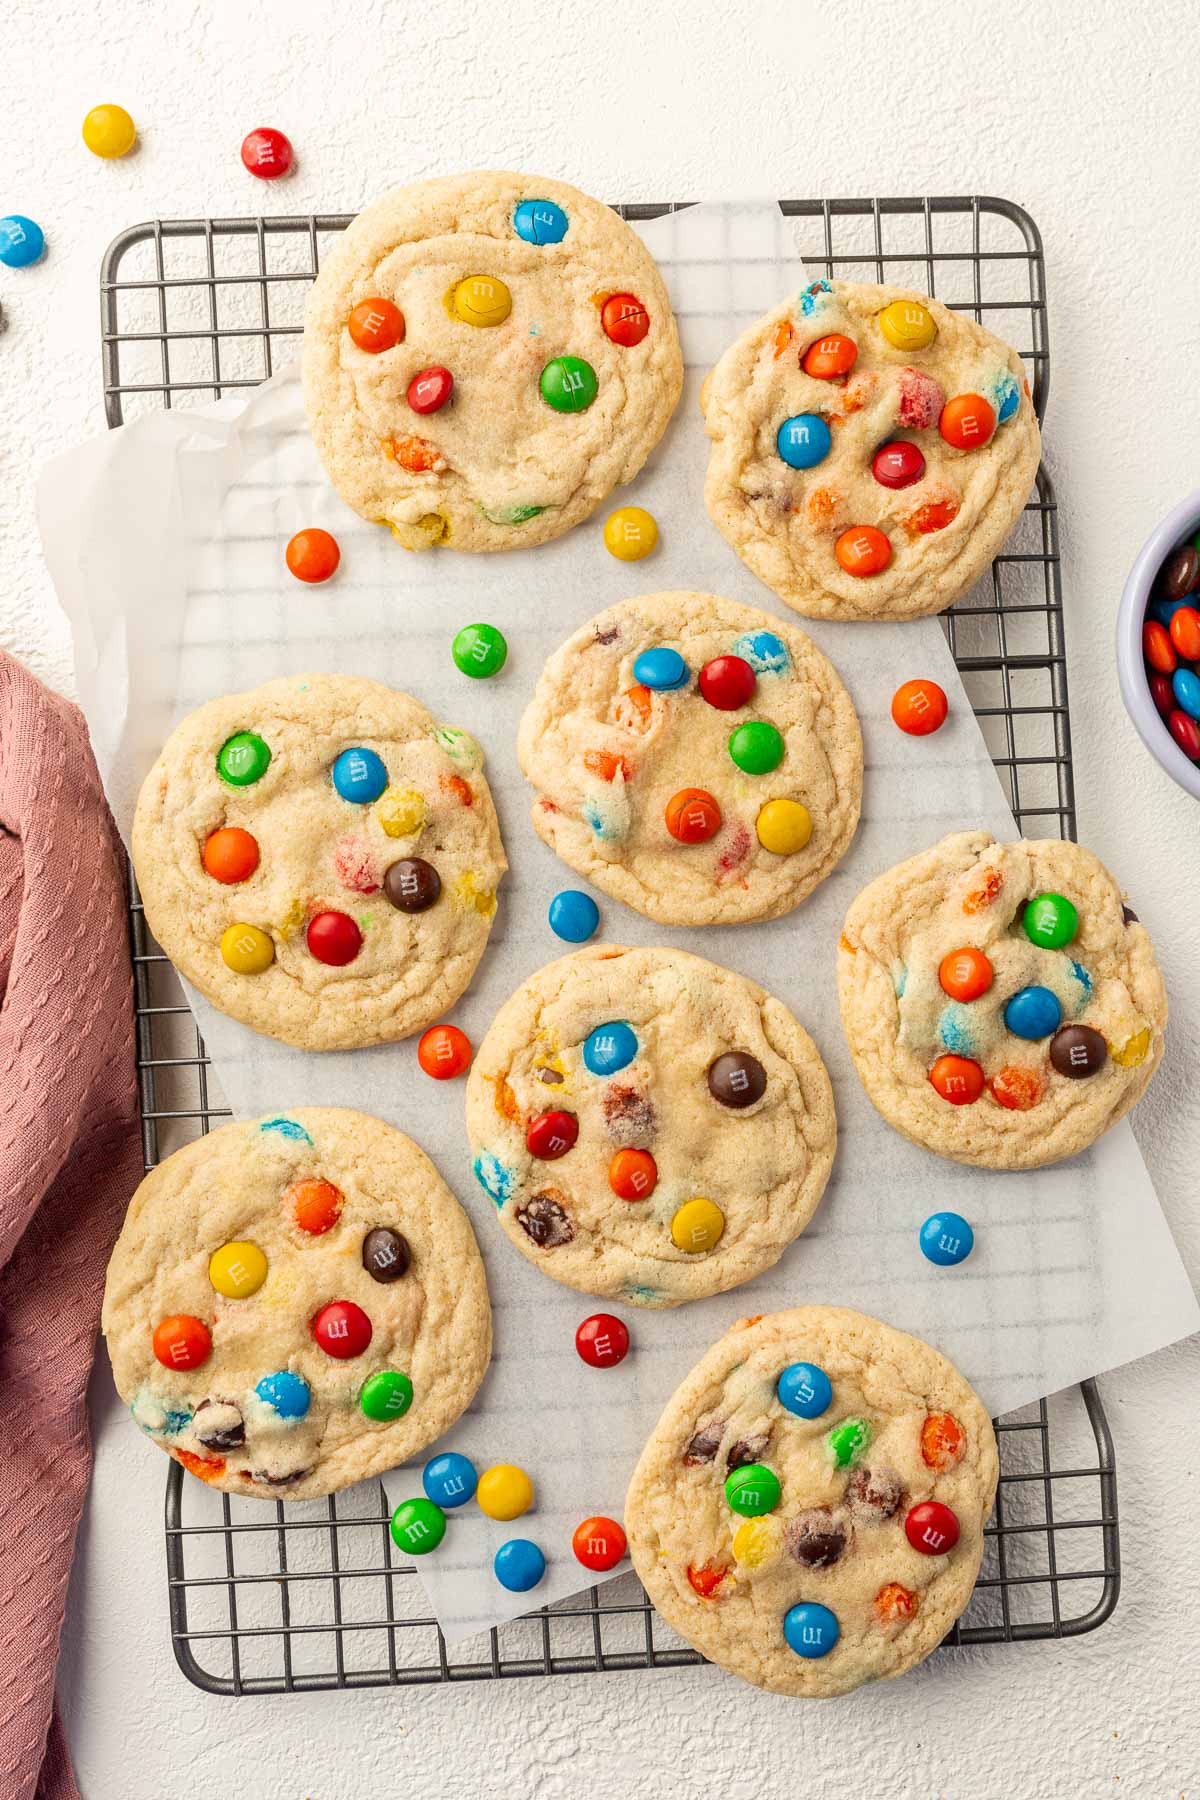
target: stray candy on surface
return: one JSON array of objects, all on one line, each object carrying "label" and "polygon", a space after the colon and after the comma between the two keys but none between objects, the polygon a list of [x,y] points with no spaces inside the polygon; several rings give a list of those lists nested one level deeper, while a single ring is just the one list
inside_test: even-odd
[{"label": "stray candy on surface", "polygon": [[626,506],[617,509],[606,518],[603,530],[603,536],[606,549],[619,560],[630,562],[642,560],[654,550],[658,541],[658,529],[654,517],[641,507]]},{"label": "stray candy on surface", "polygon": [[444,1538],[447,1523],[445,1514],[439,1506],[426,1498],[414,1498],[402,1502],[391,1515],[390,1528],[392,1539],[398,1548],[413,1556],[426,1554],[437,1548]]},{"label": "stray candy on surface", "polygon": [[107,160],[122,158],[134,147],[137,135],[133,119],[125,109],[116,104],[106,103],[92,108],[85,116],[82,127],[82,137],[87,148],[99,158]]},{"label": "stray candy on surface", "polygon": [[459,1028],[449,1025],[438,1025],[427,1030],[420,1039],[417,1052],[419,1065],[426,1074],[437,1080],[453,1079],[463,1074],[470,1065],[472,1054],[470,1040]]},{"label": "stray candy on surface", "polygon": [[450,1510],[466,1504],[475,1494],[478,1482],[478,1475],[473,1463],[461,1453],[447,1452],[439,1455],[426,1464],[422,1474],[422,1485],[428,1498],[443,1509]]},{"label": "stray candy on surface", "polygon": [[340,550],[336,540],[331,534],[321,528],[308,528],[296,534],[290,539],[285,552],[287,567],[295,578],[309,584],[321,583],[329,579],[337,570],[340,560]]},{"label": "stray candy on surface", "polygon": [[956,1266],[971,1254],[974,1244],[974,1233],[969,1223],[958,1213],[946,1211],[929,1216],[920,1228],[919,1240],[921,1250],[928,1261],[942,1267]]},{"label": "stray candy on surface", "polygon": [[532,1507],[534,1495],[533,1485],[527,1473],[516,1465],[498,1464],[490,1467],[479,1476],[476,1492],[476,1499],[481,1510],[489,1517],[497,1520],[508,1521],[524,1514]]},{"label": "stray candy on surface", "polygon": [[613,1368],[623,1361],[629,1351],[630,1337],[628,1329],[622,1320],[611,1314],[599,1313],[590,1316],[581,1322],[575,1333],[575,1345],[580,1358],[592,1368]]},{"label": "stray candy on surface", "polygon": [[452,657],[460,672],[472,678],[486,678],[498,673],[504,667],[508,652],[507,640],[497,627],[484,623],[476,623],[461,628],[452,641]]},{"label": "stray candy on surface", "polygon": [[40,259],[45,249],[45,238],[42,229],[31,219],[23,215],[14,214],[0,218],[0,263],[11,268],[24,268],[32,265]]},{"label": "stray candy on surface", "polygon": [[894,722],[906,735],[922,736],[936,732],[944,723],[948,713],[948,701],[945,692],[939,684],[927,678],[917,678],[904,683],[896,690],[891,703],[891,714]]},{"label": "stray candy on surface", "polygon": [[529,1591],[538,1585],[545,1574],[546,1558],[540,1548],[530,1540],[517,1538],[507,1541],[498,1549],[493,1560],[493,1570],[496,1578],[507,1591],[522,1593]]},{"label": "stray candy on surface", "polygon": [[605,1516],[594,1516],[583,1520],[572,1535],[572,1549],[576,1558],[586,1569],[602,1572],[613,1569],[626,1555],[626,1535],[620,1524]]},{"label": "stray candy on surface", "polygon": [[259,179],[268,180],[276,179],[286,174],[292,166],[294,158],[293,147],[284,133],[274,128],[263,127],[251,131],[243,141],[240,152],[242,162],[247,171]]},{"label": "stray candy on surface", "polygon": [[548,911],[548,922],[553,932],[565,941],[578,944],[588,941],[597,931],[600,921],[599,908],[590,895],[578,890],[563,890],[552,898]]}]

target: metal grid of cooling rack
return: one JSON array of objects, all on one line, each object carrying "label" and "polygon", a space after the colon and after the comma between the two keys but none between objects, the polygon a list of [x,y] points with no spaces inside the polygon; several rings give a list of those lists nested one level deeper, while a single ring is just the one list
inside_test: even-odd
[{"label": "metal grid of cooling rack", "polygon": [[[234,1694],[407,1684],[683,1665],[702,1660],[659,1620],[633,1574],[449,1651],[416,1581],[391,1542],[383,1487],[370,1482],[322,1502],[264,1505],[213,1493],[170,1464],[165,1517],[171,1634],[178,1662],[190,1680],[209,1691]],[[305,294],[325,248],[349,222],[350,215],[158,222],[125,230],[106,253],[100,278],[105,409],[111,427],[151,408],[208,401],[263,381],[300,335]],[[946,1644],[977,1644],[1080,1635],[1104,1623],[1116,1605],[1121,1574],[1112,1440],[1094,1384],[1090,1383],[998,1422],[1001,1482],[976,1593]],[[988,574],[941,621],[1020,828],[1073,838],[1075,821],[1055,499],[1044,469],[1034,499]],[[812,273],[913,286],[986,323],[1019,350],[1032,376],[1035,408],[1042,418],[1050,379],[1042,240],[1029,214],[1003,199],[971,197],[783,201],[780,209],[796,222],[800,253]],[[173,971],[150,938],[130,875],[144,1151],[147,1167],[230,1114],[211,1089],[208,1058]],[[676,205],[618,207],[628,219],[656,218]]]}]

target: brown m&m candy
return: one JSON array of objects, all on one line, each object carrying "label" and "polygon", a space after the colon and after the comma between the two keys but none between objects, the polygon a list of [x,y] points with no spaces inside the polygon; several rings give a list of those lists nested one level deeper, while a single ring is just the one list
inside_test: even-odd
[{"label": "brown m&m candy", "polygon": [[433,906],[440,896],[442,883],[436,869],[423,858],[414,857],[401,859],[389,866],[384,876],[383,887],[387,898],[397,909],[409,913],[419,913]]},{"label": "brown m&m candy", "polygon": [[206,1398],[197,1406],[193,1421],[193,1430],[197,1441],[209,1450],[230,1450],[240,1448],[245,1442],[244,1420],[240,1410],[232,1401]]},{"label": "brown m&m candy", "polygon": [[1181,547],[1170,556],[1163,568],[1161,576],[1161,586],[1164,597],[1171,600],[1181,599],[1197,587],[1197,578],[1200,574],[1200,555],[1191,543]]},{"label": "brown m&m candy", "polygon": [[410,1246],[403,1235],[389,1228],[377,1227],[367,1232],[362,1245],[362,1264],[367,1273],[377,1282],[388,1283],[401,1277],[408,1271],[411,1261]]},{"label": "brown m&m candy", "polygon": [[1099,1071],[1107,1058],[1107,1046],[1102,1034],[1087,1025],[1071,1025],[1059,1029],[1053,1036],[1050,1046],[1050,1059],[1055,1069],[1062,1075],[1073,1078],[1085,1078]]},{"label": "brown m&m candy", "polygon": [[709,1067],[707,1079],[711,1095],[722,1105],[736,1109],[746,1108],[754,1104],[765,1091],[767,1083],[766,1071],[758,1060],[747,1052],[735,1051],[722,1054]]}]

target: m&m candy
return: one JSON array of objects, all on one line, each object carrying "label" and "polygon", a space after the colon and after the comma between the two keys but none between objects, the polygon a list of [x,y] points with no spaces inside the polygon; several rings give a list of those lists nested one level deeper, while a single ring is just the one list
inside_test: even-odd
[{"label": "m&m candy", "polygon": [[676,841],[687,844],[702,843],[713,837],[721,827],[722,816],[715,798],[706,790],[688,788],[679,791],[668,801],[665,811],[665,822],[669,833]]},{"label": "m&m candy", "polygon": [[1149,686],[1152,700],[1161,716],[1166,720],[1175,707],[1173,682],[1171,678],[1159,672],[1149,674]]},{"label": "m&m candy", "polygon": [[1022,914],[1023,929],[1030,941],[1046,949],[1062,948],[1073,940],[1077,933],[1079,922],[1077,908],[1063,896],[1055,893],[1043,893],[1029,900]]},{"label": "m&m candy", "polygon": [[892,560],[891,544],[885,533],[875,527],[867,525],[856,525],[850,527],[839,536],[834,547],[835,558],[845,573],[864,578],[883,572]]},{"label": "m&m candy", "polygon": [[357,746],[342,751],[332,764],[331,777],[335,790],[342,799],[360,805],[372,804],[385,792],[388,780],[387,768],[381,757],[368,747]]},{"label": "m&m candy", "polygon": [[271,752],[265,741],[257,734],[249,731],[241,731],[226,740],[217,754],[216,765],[218,775],[230,785],[240,787],[253,785],[265,775],[271,760]]},{"label": "m&m candy", "polygon": [[389,902],[399,910],[409,913],[417,913],[427,910],[436,903],[441,893],[441,880],[435,868],[421,857],[401,858],[389,866],[384,875],[383,890]]},{"label": "m&m candy", "polygon": [[964,1455],[966,1447],[966,1435],[959,1421],[952,1414],[942,1412],[927,1415],[921,1428],[920,1439],[922,1457],[927,1466],[943,1472],[957,1465]]},{"label": "m&m candy", "polygon": [[613,1367],[623,1361],[628,1352],[630,1343],[629,1331],[623,1321],[611,1314],[600,1313],[590,1316],[579,1325],[575,1334],[575,1347],[580,1358],[591,1367],[600,1368]]},{"label": "m&m candy", "polygon": [[444,366],[434,365],[419,371],[411,380],[407,389],[407,401],[412,410],[422,416],[436,413],[449,402],[453,391],[453,375]]},{"label": "m&m candy", "polygon": [[592,1073],[601,1076],[608,1076],[621,1070],[634,1060],[638,1052],[638,1039],[632,1028],[626,1022],[614,1021],[598,1026],[586,1037],[583,1047],[584,1066]]},{"label": "m&m candy", "polygon": [[285,559],[288,568],[295,578],[309,584],[317,584],[328,580],[337,570],[340,560],[340,550],[336,539],[328,532],[319,528],[308,528],[292,536],[286,548]]},{"label": "m&m candy", "polygon": [[644,1149],[626,1148],[617,1152],[609,1163],[608,1178],[611,1189],[619,1198],[633,1202],[644,1200],[652,1193],[657,1183],[657,1168],[654,1157]]},{"label": "m&m candy", "polygon": [[551,1111],[533,1118],[527,1127],[526,1143],[529,1154],[541,1160],[556,1160],[569,1152],[579,1137],[579,1121],[571,1114],[564,1111]]},{"label": "m&m candy", "polygon": [[1200,677],[1188,669],[1181,668],[1176,670],[1172,680],[1173,696],[1181,710],[1193,720],[1200,719]]},{"label": "m&m candy", "polygon": [[190,1315],[172,1315],[161,1320],[154,1330],[152,1337],[152,1348],[156,1359],[168,1369],[189,1370],[199,1367],[208,1359],[212,1349],[212,1341],[209,1329],[201,1320]]},{"label": "m&m candy", "polygon": [[940,963],[938,973],[940,987],[953,999],[965,1003],[975,1000],[988,990],[994,978],[993,967],[988,957],[981,951],[972,947],[965,947],[947,954]]},{"label": "m&m candy", "polygon": [[757,678],[752,665],[740,656],[728,655],[715,658],[704,664],[699,673],[698,683],[701,695],[706,702],[719,710],[735,710],[747,704],[755,692]]},{"label": "m&m candy", "polygon": [[348,1360],[361,1355],[369,1346],[373,1333],[371,1321],[361,1307],[352,1301],[338,1300],[326,1304],[316,1313],[311,1322],[312,1335],[321,1349],[333,1359]]},{"label": "m&m candy", "polygon": [[952,447],[966,451],[980,448],[989,441],[996,428],[996,415],[990,403],[979,394],[969,393],[955,396],[946,402],[939,419],[939,432],[945,442]]},{"label": "m&m candy", "polygon": [[498,628],[486,623],[475,623],[463,627],[456,634],[452,643],[452,656],[456,666],[463,674],[476,679],[487,678],[499,672],[506,662],[508,651],[507,641]]},{"label": "m&m candy", "polygon": [[137,134],[133,119],[125,109],[116,104],[106,103],[92,108],[85,116],[82,127],[82,135],[85,145],[94,155],[105,160],[122,158],[133,148]]},{"label": "m&m candy", "polygon": [[578,356],[569,355],[555,358],[544,366],[539,381],[539,390],[543,399],[552,409],[562,413],[577,413],[586,410],[595,400],[598,390],[598,379],[591,365]]},{"label": "m&m candy", "polygon": [[777,1397],[786,1410],[800,1418],[812,1419],[822,1416],[832,1403],[832,1384],[826,1372],[818,1366],[803,1361],[788,1365],[780,1374],[776,1384]]},{"label": "m&m candy", "polygon": [[668,647],[656,647],[640,653],[633,662],[633,677],[636,682],[649,689],[659,691],[674,691],[686,685],[690,674],[686,661],[679,652]]},{"label": "m&m candy", "polygon": [[244,168],[258,179],[271,180],[285,175],[291,167],[294,159],[293,147],[284,133],[274,128],[253,129],[243,140],[240,153]]},{"label": "m&m candy", "polygon": [[801,364],[805,373],[815,378],[831,380],[848,373],[852,369],[857,358],[857,347],[852,339],[840,334],[833,334],[818,340],[805,351]]},{"label": "m&m candy", "polygon": [[974,1060],[950,1054],[936,1058],[929,1072],[929,1081],[942,1098],[955,1105],[971,1104],[978,1100],[983,1090],[984,1080],[982,1068]]},{"label": "m&m candy", "polygon": [[769,801],[759,810],[756,820],[756,833],[763,848],[776,855],[794,854],[805,847],[811,838],[813,826],[811,816],[803,804],[790,799],[780,798]]},{"label": "m&m candy", "polygon": [[1159,573],[1159,582],[1162,594],[1170,601],[1180,602],[1200,584],[1200,550],[1194,542],[1179,547],[1168,556]]},{"label": "m&m candy", "polygon": [[996,409],[998,423],[1003,424],[1009,421],[1018,411],[1020,403],[1020,390],[1016,380],[1010,373],[1006,373],[1001,379],[996,391],[997,404]]},{"label": "m&m candy", "polygon": [[551,929],[557,936],[571,943],[582,943],[588,941],[598,929],[600,918],[598,906],[591,896],[578,890],[563,890],[553,897],[548,910],[548,921]]},{"label": "m&m candy", "polygon": [[931,1500],[919,1503],[910,1509],[904,1520],[905,1535],[913,1548],[927,1555],[938,1555],[948,1553],[958,1542],[960,1531],[958,1520],[953,1511],[943,1503]]},{"label": "m&m candy", "polygon": [[723,1053],[713,1060],[707,1071],[706,1079],[710,1094],[720,1105],[737,1110],[743,1110],[755,1104],[766,1090],[767,1082],[766,1070],[758,1059],[747,1052],[733,1051]]},{"label": "m&m candy", "polygon": [[939,1266],[955,1266],[971,1254],[974,1243],[974,1235],[971,1225],[960,1215],[953,1212],[942,1212],[928,1217],[920,1228],[919,1241],[921,1250],[927,1260]]},{"label": "m&m candy", "polygon": [[764,721],[748,721],[735,729],[728,742],[729,754],[736,766],[745,773],[752,774],[768,773],[777,767],[784,757],[785,747],[782,735],[774,725]]},{"label": "m&m candy", "polygon": [[225,965],[237,974],[256,974],[264,972],[274,961],[275,953],[273,940],[267,933],[252,925],[244,923],[233,923],[223,932],[219,942],[220,954]]},{"label": "m&m candy", "polygon": [[506,1521],[516,1518],[529,1510],[533,1503],[533,1484],[525,1471],[516,1465],[500,1464],[487,1468],[478,1479],[476,1498],[481,1510],[490,1518]]},{"label": "m&m candy", "polygon": [[554,202],[543,199],[528,199],[520,202],[513,213],[513,229],[523,241],[538,246],[558,243],[565,237],[568,227],[568,217],[564,210]]},{"label": "m&m candy", "polygon": [[1009,999],[1004,1010],[1004,1021],[1007,1029],[1017,1036],[1030,1041],[1036,1041],[1049,1036],[1056,1031],[1062,1020],[1062,1005],[1052,991],[1040,985],[1033,985],[1020,990]]},{"label": "m&m candy", "polygon": [[466,1504],[475,1494],[478,1482],[478,1475],[474,1465],[467,1457],[459,1453],[448,1452],[440,1454],[427,1463],[422,1473],[422,1485],[427,1497],[446,1511]]},{"label": "m&m candy", "polygon": [[1200,760],[1200,725],[1181,709],[1177,708],[1170,711],[1167,716],[1167,724],[1173,738],[1186,755],[1193,760]]},{"label": "m&m candy", "polygon": [[658,541],[658,529],[654,517],[642,507],[626,506],[614,511],[606,520],[603,530],[603,538],[606,549],[618,560],[630,562],[642,560],[654,550]]},{"label": "m&m candy", "polygon": [[365,1417],[377,1422],[388,1422],[403,1416],[411,1406],[414,1392],[411,1380],[403,1371],[381,1370],[371,1375],[363,1385],[359,1395],[360,1409]]},{"label": "m&m candy", "polygon": [[530,1540],[517,1538],[507,1541],[498,1549],[493,1560],[493,1570],[496,1578],[507,1591],[521,1593],[529,1591],[538,1585],[545,1574],[546,1558],[541,1549]]},{"label": "m&m candy", "polygon": [[358,302],[347,317],[347,329],[354,344],[366,353],[374,355],[388,350],[403,342],[406,332],[406,322],[401,309],[389,300],[376,296]]},{"label": "m&m candy", "polygon": [[760,1462],[735,1468],[726,1478],[724,1488],[726,1501],[732,1510],[743,1516],[756,1516],[773,1511],[779,1503],[782,1491],[779,1479],[773,1470]]},{"label": "m&m candy", "polygon": [[303,1377],[290,1370],[281,1370],[263,1377],[256,1383],[255,1394],[263,1404],[271,1407],[281,1418],[298,1419],[307,1415],[311,1402],[311,1390]]},{"label": "m&m candy", "polygon": [[310,1236],[324,1235],[338,1223],[344,1204],[344,1194],[332,1183],[324,1179],[310,1178],[293,1182],[283,1191],[282,1202],[285,1211],[289,1212],[297,1228]]},{"label": "m&m candy", "polygon": [[438,1025],[427,1030],[420,1039],[417,1052],[419,1065],[426,1074],[437,1080],[453,1079],[465,1072],[470,1064],[472,1053],[470,1039],[458,1028],[451,1025]]},{"label": "m&m candy", "polygon": [[209,1280],[216,1291],[226,1298],[241,1299],[253,1294],[264,1284],[268,1271],[268,1259],[258,1245],[249,1241],[235,1241],[224,1244],[211,1255],[208,1267]]},{"label": "m&m candy", "polygon": [[642,342],[648,333],[650,326],[650,317],[644,305],[636,296],[629,293],[619,293],[608,296],[601,309],[601,325],[605,335],[613,342],[624,348],[633,347]]},{"label": "m&m candy", "polygon": [[783,1631],[786,1643],[793,1652],[807,1660],[819,1659],[829,1654],[837,1644],[840,1634],[840,1627],[836,1615],[828,1608],[817,1602],[803,1602],[792,1606],[784,1616]]},{"label": "m&m candy", "polygon": [[1155,621],[1147,621],[1143,627],[1143,651],[1145,659],[1152,669],[1168,675],[1172,674],[1177,666],[1178,658],[1168,630]]},{"label": "m&m candy", "polygon": [[435,1550],[444,1538],[447,1524],[445,1514],[438,1505],[426,1498],[420,1497],[403,1501],[393,1512],[390,1522],[390,1534],[397,1547],[411,1555],[423,1555]]},{"label": "m&m candy", "polygon": [[12,268],[24,268],[36,263],[44,253],[45,245],[44,233],[34,221],[23,215],[14,214],[0,218],[0,263]]},{"label": "m&m candy", "polygon": [[714,1247],[723,1234],[725,1226],[724,1214],[716,1204],[706,1198],[695,1198],[681,1205],[673,1215],[670,1228],[672,1240],[678,1248],[690,1254],[703,1254]]},{"label": "m&m candy", "polygon": [[616,1567],[626,1554],[626,1535],[620,1524],[605,1516],[594,1516],[582,1521],[571,1536],[573,1553],[582,1566],[593,1571],[604,1572]]},{"label": "m&m candy", "polygon": [[309,922],[306,933],[306,942],[310,953],[318,961],[328,966],[344,967],[356,958],[362,945],[362,933],[355,921],[346,913],[334,909],[317,913]]},{"label": "m&m candy", "polygon": [[918,482],[925,473],[925,459],[918,447],[907,440],[894,440],[885,444],[876,452],[872,462],[872,472],[875,480],[889,490],[900,490]]},{"label": "m&m candy", "polygon": [[792,469],[803,470],[816,466],[828,456],[832,445],[832,435],[828,424],[819,414],[805,413],[789,417],[779,426],[776,436],[776,450],[781,459]]},{"label": "m&m candy", "polygon": [[996,1102],[1008,1110],[1025,1111],[1036,1105],[1042,1096],[1043,1085],[1037,1071],[1021,1065],[1011,1065],[999,1069],[988,1083],[989,1090]]},{"label": "m&m candy", "polygon": [[907,735],[928,735],[938,730],[946,720],[948,709],[947,696],[939,684],[927,678],[917,678],[904,683],[896,690],[891,703],[891,713],[894,723]]},{"label": "m&m candy", "polygon": [[1107,1058],[1108,1050],[1106,1042],[1102,1035],[1092,1027],[1077,1024],[1063,1027],[1055,1033],[1050,1046],[1050,1061],[1058,1073],[1073,1079],[1087,1078],[1101,1070]]},{"label": "m&m candy", "polygon": [[411,1266],[412,1254],[408,1240],[400,1233],[388,1227],[375,1227],[364,1235],[361,1250],[362,1267],[375,1281],[386,1284],[402,1278]]},{"label": "m&m candy", "polygon": [[453,290],[452,311],[461,322],[480,328],[494,328],[503,324],[509,317],[512,307],[511,293],[505,283],[497,278],[485,275],[472,275],[458,282]]},{"label": "m&m candy", "polygon": [[886,341],[895,348],[907,352],[919,351],[929,347],[937,334],[937,327],[932,315],[926,307],[917,302],[909,300],[895,300],[883,309],[878,316],[879,328]]},{"label": "m&m candy", "polygon": [[872,1434],[869,1422],[861,1417],[851,1417],[842,1421],[829,1432],[826,1443],[829,1458],[834,1468],[847,1468],[855,1465],[869,1446]]},{"label": "m&m candy", "polygon": [[1172,645],[1179,657],[1189,662],[1200,661],[1200,613],[1190,606],[1183,606],[1175,611],[1169,624],[1169,634]]},{"label": "m&m candy", "polygon": [[258,867],[260,856],[258,843],[251,833],[239,827],[222,827],[210,834],[205,841],[202,852],[202,863],[207,875],[226,885],[241,883],[250,877]]}]

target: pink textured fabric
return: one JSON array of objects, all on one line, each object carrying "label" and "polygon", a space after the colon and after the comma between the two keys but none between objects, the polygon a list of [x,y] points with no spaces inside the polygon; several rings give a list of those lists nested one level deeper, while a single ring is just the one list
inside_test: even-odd
[{"label": "pink textured fabric", "polygon": [[0,654],[0,1513],[5,1535],[0,1577],[0,1793],[4,1800],[77,1800],[78,1792],[54,1698],[54,1681],[72,1552],[92,1465],[85,1393],[95,1347],[106,1262],[130,1195],[143,1173],[137,1125],[130,966],[123,899],[123,853],[103,794],[83,719],[75,708],[43,687],[13,658]]}]

